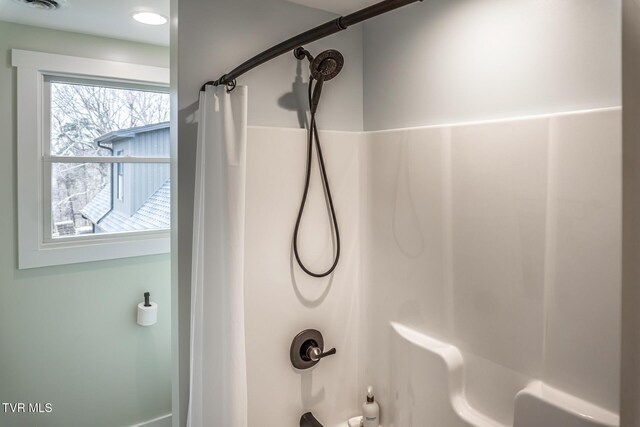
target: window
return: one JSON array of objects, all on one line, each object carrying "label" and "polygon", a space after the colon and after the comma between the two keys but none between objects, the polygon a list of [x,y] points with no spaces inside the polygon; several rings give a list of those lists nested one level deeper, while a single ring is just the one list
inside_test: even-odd
[{"label": "window", "polygon": [[169,120],[168,70],[155,67],[13,50],[12,55],[13,65],[18,68],[18,150],[19,268],[26,268],[169,252],[170,207]]}]

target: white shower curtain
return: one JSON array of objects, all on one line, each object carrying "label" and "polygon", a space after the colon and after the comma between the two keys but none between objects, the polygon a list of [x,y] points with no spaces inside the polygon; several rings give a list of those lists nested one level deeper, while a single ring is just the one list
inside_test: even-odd
[{"label": "white shower curtain", "polygon": [[245,354],[243,274],[245,199],[247,88],[238,86],[233,92],[227,93],[225,87],[209,87],[200,94],[193,233],[191,351],[190,394],[188,420],[188,427],[247,427],[246,359]]}]

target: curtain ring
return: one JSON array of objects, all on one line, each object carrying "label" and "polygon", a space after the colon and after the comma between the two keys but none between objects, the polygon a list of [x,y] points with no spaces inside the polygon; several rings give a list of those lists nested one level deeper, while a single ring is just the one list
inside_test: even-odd
[{"label": "curtain ring", "polygon": [[226,83],[226,92],[229,93],[233,91],[236,87],[237,83],[235,78],[234,80],[231,81]]}]

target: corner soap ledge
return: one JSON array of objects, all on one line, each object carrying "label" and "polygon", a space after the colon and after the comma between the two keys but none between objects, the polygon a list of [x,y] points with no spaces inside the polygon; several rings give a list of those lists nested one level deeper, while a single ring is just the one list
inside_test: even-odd
[{"label": "corner soap ledge", "polygon": [[[395,378],[391,377],[397,391],[402,394],[402,389],[409,387],[413,392],[412,399],[421,401],[421,394],[434,400],[432,411],[425,417],[434,417],[443,425],[463,425],[471,427],[508,427],[471,407],[465,395],[464,384],[464,360],[458,348],[452,345],[432,338],[404,325],[391,322],[393,341],[394,362],[397,366]],[[550,425],[568,427],[619,427],[618,416],[581,399],[550,387],[539,381],[533,381],[515,396],[514,427],[531,427],[543,425]],[[429,381],[424,380],[425,375],[429,377]],[[418,371],[423,377],[416,375]]]}]

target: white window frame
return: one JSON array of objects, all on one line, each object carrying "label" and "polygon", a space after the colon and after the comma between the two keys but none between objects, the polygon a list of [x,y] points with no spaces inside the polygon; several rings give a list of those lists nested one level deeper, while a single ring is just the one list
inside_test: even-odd
[{"label": "white window frame", "polygon": [[[51,156],[43,150],[49,146],[48,135],[49,109],[46,105],[45,76],[59,76],[129,84],[151,85],[169,87],[169,69],[151,66],[12,49],[12,65],[17,68],[18,229],[19,265],[20,269],[166,253],[170,251],[170,231],[166,230],[89,235],[55,239],[47,238],[51,231],[50,217],[51,213],[50,194],[45,194],[46,184],[51,179],[50,174],[51,163],[70,161],[68,157]],[[143,162],[170,163],[170,159],[156,159],[127,157],[116,160],[108,157],[74,157],[73,162],[122,163],[139,163]]]},{"label": "white window frame", "polygon": [[[124,201],[124,163],[119,162],[115,164],[116,175],[115,179],[116,187],[115,195],[118,201]],[[123,156],[123,152],[122,150],[118,152],[117,151],[116,156]]]}]

